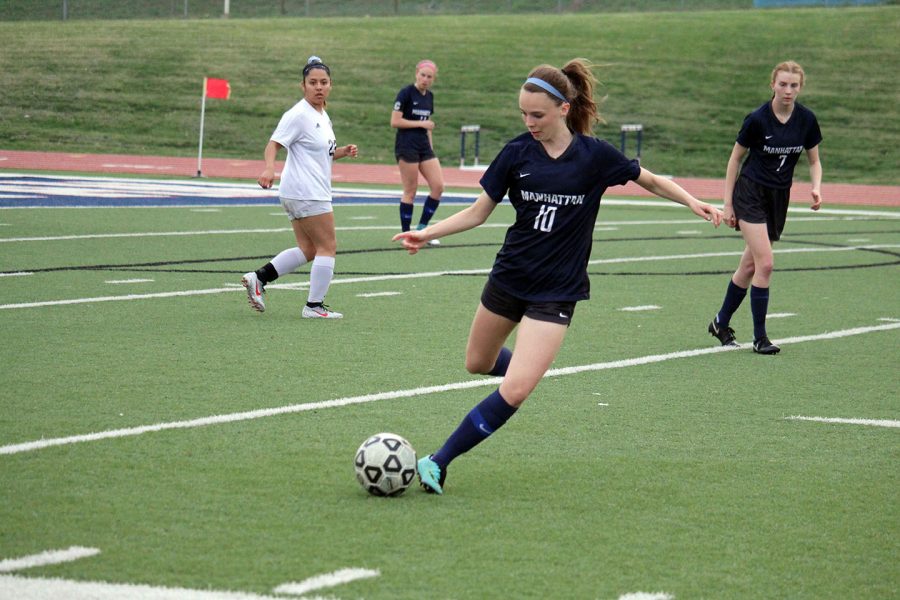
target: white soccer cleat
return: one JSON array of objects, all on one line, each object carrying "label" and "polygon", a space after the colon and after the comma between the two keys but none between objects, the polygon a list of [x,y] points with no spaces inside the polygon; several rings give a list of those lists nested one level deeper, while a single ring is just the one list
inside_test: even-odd
[{"label": "white soccer cleat", "polygon": [[307,305],[303,307],[302,314],[302,318],[325,319],[341,319],[344,314],[331,310],[325,304],[321,304],[311,307]]},{"label": "white soccer cleat", "polygon": [[248,272],[242,278],[241,283],[246,288],[249,305],[256,311],[261,312],[265,312],[265,303],[263,294],[265,293],[264,287],[260,282],[255,272]]}]

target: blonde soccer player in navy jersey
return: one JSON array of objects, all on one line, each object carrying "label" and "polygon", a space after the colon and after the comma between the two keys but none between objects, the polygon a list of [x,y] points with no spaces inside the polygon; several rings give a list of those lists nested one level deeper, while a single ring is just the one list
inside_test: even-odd
[{"label": "blonde soccer player in navy jersey", "polygon": [[745,248],[739,264],[728,285],[721,309],[708,326],[708,332],[726,346],[737,346],[734,330],[730,326],[731,318],[749,291],[754,332],[753,352],[766,355],[777,354],[781,349],[769,340],[766,329],[770,282],[774,265],[772,243],[780,239],[785,225],[794,170],[802,151],[806,149],[811,182],[812,210],[818,210],[822,204],[821,190],[822,168],[819,156],[819,147],[822,137],[815,114],[796,100],[804,86],[805,74],[801,66],[792,60],[775,65],[771,77],[772,98],[747,116],[739,132],[728,162],[725,182],[724,217],[726,224],[740,230],[745,242]]},{"label": "blonde soccer player in navy jersey", "polygon": [[340,319],[343,315],[324,305],[324,299],[333,277],[337,244],[332,204],[331,171],[333,159],[358,156],[357,145],[337,146],[331,121],[325,109],[332,86],[330,69],[315,55],[308,59],[302,73],[303,99],[283,115],[264,151],[266,167],[257,180],[262,189],[271,189],[275,178],[275,162],[279,151],[286,148],[287,156],[279,187],[279,195],[282,206],[290,218],[297,246],[283,251],[258,270],[246,273],[242,279],[250,306],[261,313],[265,310],[264,290],[265,285],[311,261],[310,284],[307,301],[301,312],[303,318]]},{"label": "blonde soccer player in navy jersey", "polygon": [[[593,124],[601,119],[593,95],[595,79],[588,62],[575,58],[560,69],[546,64],[533,69],[519,91],[519,107],[527,132],[507,143],[481,178],[482,192],[471,206],[423,230],[394,235],[412,255],[431,240],[481,226],[507,194],[516,213],[514,224],[509,228],[485,286],[471,327],[466,353],[466,367],[469,372],[503,377],[501,385],[470,411],[440,449],[418,462],[418,472],[425,491],[442,493],[449,463],[499,429],[530,395],[556,357],[574,314],[577,301],[589,298],[588,260],[601,197],[608,187],[633,181],[655,194],[688,207],[692,212],[718,226],[723,213],[700,201],[671,180],[656,175],[624,156],[612,145],[591,135]],[[504,346],[507,339],[518,326],[514,351]]]},{"label": "blonde soccer player in navy jersey", "polygon": [[[427,226],[439,205],[444,188],[443,175],[440,163],[433,149],[433,131],[436,123],[431,119],[434,113],[434,99],[431,89],[437,74],[437,66],[433,61],[425,59],[416,64],[415,84],[407,85],[398,92],[393,107],[390,123],[397,131],[395,139],[395,155],[401,176],[402,192],[399,209],[402,231],[408,231],[412,224],[415,197],[420,173],[428,185],[429,193],[425,200],[417,228],[421,229]],[[438,245],[438,240],[431,240],[432,245]]]}]

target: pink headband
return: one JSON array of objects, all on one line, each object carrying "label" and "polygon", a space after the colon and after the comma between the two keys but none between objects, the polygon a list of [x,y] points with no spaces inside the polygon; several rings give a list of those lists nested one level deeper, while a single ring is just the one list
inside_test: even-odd
[{"label": "pink headband", "polygon": [[433,61],[425,59],[419,62],[416,66],[417,71],[424,67],[431,67],[436,74],[438,70],[436,65]]}]

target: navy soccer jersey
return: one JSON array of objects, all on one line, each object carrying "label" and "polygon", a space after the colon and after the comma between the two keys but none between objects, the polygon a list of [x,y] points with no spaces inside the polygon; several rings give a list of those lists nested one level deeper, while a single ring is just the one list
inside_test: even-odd
[{"label": "navy soccer jersey", "polygon": [[781,123],[776,117],[771,106],[771,102],[767,102],[746,117],[736,140],[738,144],[749,149],[749,155],[742,167],[741,174],[762,185],[778,189],[790,189],[792,182],[794,169],[803,150],[808,150],[816,146],[823,140],[817,120],[813,112],[797,102],[787,123]]},{"label": "navy soccer jersey", "polygon": [[[393,110],[402,112],[402,118],[409,120],[428,120],[433,113],[433,93],[427,89],[424,95],[411,83],[400,90],[395,100]],[[423,128],[401,128],[397,130],[395,145],[397,151],[407,148],[420,149],[430,149],[427,130]]]},{"label": "navy soccer jersey", "polygon": [[624,184],[639,177],[641,168],[636,160],[629,160],[608,142],[576,133],[568,149],[556,160],[548,156],[541,143],[526,133],[509,142],[499,153],[481,179],[481,186],[492,200],[499,203],[507,193],[516,212],[515,223],[508,229],[503,246],[498,253],[490,276],[493,283],[511,295],[529,301],[576,301],[589,297],[590,285],[587,268],[592,246],[592,235],[602,195],[608,187]]}]

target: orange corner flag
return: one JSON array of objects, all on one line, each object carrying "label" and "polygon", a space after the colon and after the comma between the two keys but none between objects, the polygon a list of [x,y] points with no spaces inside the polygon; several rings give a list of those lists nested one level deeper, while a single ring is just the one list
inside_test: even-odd
[{"label": "orange corner flag", "polygon": [[231,89],[229,82],[225,79],[205,78],[205,93],[207,97],[218,99],[227,99],[230,97]]}]

